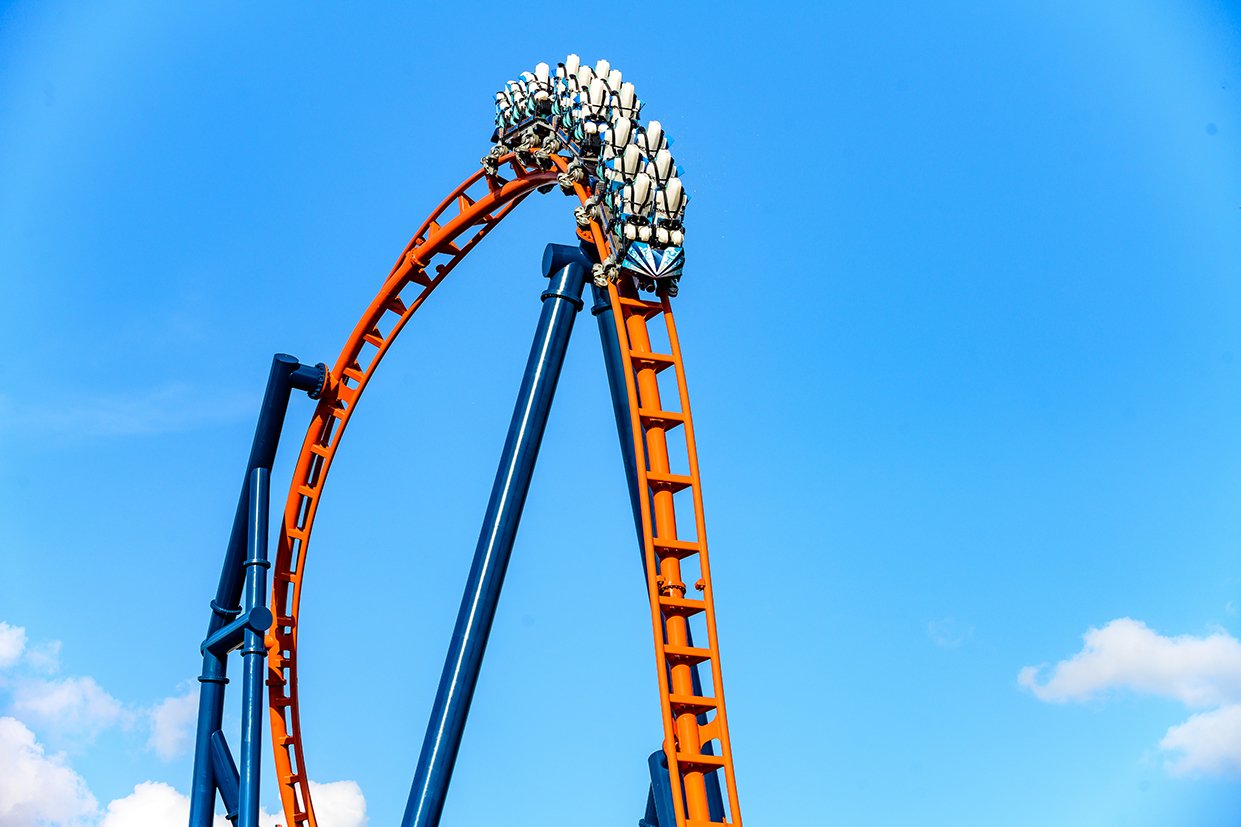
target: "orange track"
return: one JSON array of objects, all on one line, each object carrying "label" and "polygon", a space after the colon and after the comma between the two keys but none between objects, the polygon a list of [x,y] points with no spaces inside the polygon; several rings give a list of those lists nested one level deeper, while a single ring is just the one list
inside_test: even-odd
[{"label": "orange track", "polygon": [[[623,290],[611,284],[609,292],[622,354],[628,354],[633,369],[626,372],[639,484],[651,494],[640,498],[664,733],[678,827],[704,827],[709,824],[741,824],[726,721],[707,556],[702,502],[686,385],[670,304],[639,301],[627,283]],[[317,826],[304,762],[297,689],[297,623],[306,554],[324,484],[344,431],[369,380],[404,325],[461,259],[533,189],[555,182],[567,161],[555,155],[553,170],[528,169],[512,153],[500,160],[500,167],[511,179],[478,171],[456,188],[420,227],[348,339],[332,370],[301,447],[285,509],[273,574],[273,626],[268,635],[270,720],[283,809],[289,827]],[[721,769],[730,817],[724,821],[709,820],[704,775]],[[677,491],[693,491],[694,540],[677,539],[675,498]],[[689,466],[685,475],[671,474],[667,447],[668,433],[679,427],[684,436]],[[680,411],[663,410],[656,374],[667,368],[675,372]],[[671,354],[651,353],[647,324],[661,315],[667,326]],[[709,664],[714,696],[694,697],[690,671],[695,663]],[[581,237],[594,241],[601,261],[611,253],[605,229],[593,222]],[[687,600],[682,568],[696,561],[701,574],[698,598]],[[705,619],[706,647],[686,646],[690,618],[700,615]],[[591,193],[578,184],[575,193],[583,203]]]}]

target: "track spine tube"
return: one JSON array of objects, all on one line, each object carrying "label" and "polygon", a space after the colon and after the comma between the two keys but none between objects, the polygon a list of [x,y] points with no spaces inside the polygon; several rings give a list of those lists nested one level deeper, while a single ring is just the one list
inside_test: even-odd
[{"label": "track spine tube", "polygon": [[[597,321],[632,510],[639,552],[645,575],[647,566],[637,468],[631,424],[630,402],[624,372],[627,368],[621,353],[615,320],[608,291],[592,284],[592,312]],[[722,792],[718,777],[713,774],[705,777],[709,811],[712,818],[722,819],[725,813]],[[662,764],[653,760],[649,764],[652,777],[651,796],[670,796],[666,758]],[[701,695],[703,688],[699,667],[691,664],[691,678],[694,695]],[[692,631],[686,627],[686,645],[694,647]],[[665,774],[662,785],[655,783],[655,775],[661,771]],[[706,715],[699,717],[699,724],[706,724]],[[709,743],[704,748],[705,752],[712,753]],[[669,797],[666,807],[673,806]]]},{"label": "track spine tube", "polygon": [[[666,296],[658,303],[640,300],[632,283],[624,281],[607,286],[616,322],[619,351],[628,357],[632,368],[624,372],[631,415],[632,439],[637,460],[644,547],[665,733],[664,747],[677,827],[741,823],[729,743],[716,637],[699,474],[683,366],[670,305]],[[692,492],[694,534],[684,537],[677,532],[677,509],[672,495],[687,489]],[[672,473],[668,445],[669,430],[682,429],[688,462],[688,474]],[[647,324],[661,318],[667,330],[669,353],[653,352]],[[656,374],[667,369],[675,376],[676,391],[667,410],[663,404]],[[690,597],[682,573],[681,560],[699,569],[701,576],[693,585],[702,598]],[[693,646],[688,620],[700,614],[705,621],[706,640]],[[710,665],[713,696],[698,695],[704,688],[695,671],[699,663]],[[727,784],[727,815],[723,811],[723,790],[718,785]],[[715,782],[711,779],[719,769],[724,777]],[[713,748],[712,741],[719,741],[720,755]]]},{"label": "track spine tube", "polygon": [[582,308],[581,293],[590,270],[588,262],[578,248],[549,244],[544,256],[544,273],[551,281],[542,294],[543,307],[499,465],[431,715],[401,827],[436,827],[439,823],[505,575],[576,313]]},{"label": "track spine tube", "polygon": [[[269,636],[267,693],[276,778],[288,827],[317,827],[303,747],[298,695],[297,624],[303,575],[318,505],[343,435],[372,376],[399,333],[456,266],[536,188],[554,183],[568,162],[552,155],[550,168],[528,168],[512,153],[498,160],[511,179],[477,169],[441,201],[433,213],[424,220],[391,269],[379,291],[353,329],[331,369],[320,372],[319,404],[306,430],[285,503],[273,560],[271,605],[276,619]],[[574,191],[581,201],[588,197],[579,184]],[[378,349],[368,354],[369,345]]]}]

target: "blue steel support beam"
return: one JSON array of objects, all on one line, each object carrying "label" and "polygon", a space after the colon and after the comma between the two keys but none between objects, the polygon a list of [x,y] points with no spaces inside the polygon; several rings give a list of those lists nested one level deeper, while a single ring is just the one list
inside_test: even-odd
[{"label": "blue steel support beam", "polygon": [[597,321],[613,408],[636,533],[639,545],[639,554],[645,574],[646,565],[638,490],[637,465],[634,450],[627,388],[625,379],[626,361],[620,351],[617,331],[608,291],[591,284],[593,300],[591,311]]},{"label": "blue steel support beam", "polygon": [[[273,359],[245,473],[216,594],[211,603],[211,617],[202,649],[203,659],[193,772],[190,796],[189,827],[212,827],[216,788],[223,790],[228,780],[218,778],[213,760],[212,741],[221,726],[227,673],[227,651],[233,647],[216,634],[243,616],[241,601],[245,570],[251,475],[256,468],[271,470],[291,393],[295,389],[306,391],[311,398],[318,398],[324,386],[327,374],[325,365],[307,366],[288,354],[276,354]],[[262,619],[255,613],[250,613],[255,623]]]},{"label": "blue steel support beam", "polygon": [[238,811],[238,802],[239,778],[237,768],[222,732],[218,730],[211,734],[210,747],[213,770],[224,806],[227,819],[236,821]]},{"label": "blue steel support beam", "polygon": [[313,367],[300,364],[296,358],[286,354],[275,354],[250,452],[215,598],[216,610],[209,633],[225,623],[219,612],[234,613],[240,605],[244,574],[243,564],[247,546],[247,521],[250,475],[255,468],[271,469],[292,390],[297,389],[307,391],[313,399],[319,397],[326,375],[326,367],[321,364]]},{"label": "blue steel support beam", "polygon": [[542,266],[551,283],[542,295],[542,310],[481,531],[402,822],[403,827],[436,827],[439,823],[505,575],[576,313],[582,307],[581,292],[591,268],[579,249],[560,245],[547,245]]},{"label": "blue steel support beam", "polygon": [[[270,622],[270,612],[268,623],[257,629],[253,624],[245,629],[242,653],[243,669],[242,730],[238,827],[258,827],[259,814],[262,720],[264,711],[263,684],[267,651],[264,637]],[[245,607],[249,616],[266,607],[259,606],[266,596],[268,562],[269,468],[257,467],[250,474],[248,552],[246,563]]]},{"label": "blue steel support beam", "polygon": [[[666,754],[661,749],[648,756],[648,766],[651,780],[645,816],[639,822],[639,827],[675,827],[676,822]],[[713,819],[723,817],[712,814]]]},{"label": "blue steel support beam", "polygon": [[[597,320],[608,381],[628,487],[631,506],[644,573],[646,569],[646,563],[636,465],[631,427],[631,415],[624,371],[631,368],[620,350],[614,316],[611,312],[610,299],[607,290],[592,285],[593,304],[592,313]],[[709,813],[713,819],[722,819],[725,814],[722,791],[717,773],[711,773],[705,776]],[[696,695],[702,695],[702,684],[698,664],[692,665],[692,686]],[[661,790],[671,790],[666,778],[667,770],[665,761],[662,771],[665,775],[665,783],[658,789],[652,784],[651,795],[658,796]],[[650,767],[652,776],[659,772],[659,765],[652,760]],[[693,646],[691,630],[686,627],[687,645]],[[703,744],[703,753],[713,754],[711,744]],[[699,715],[699,724],[706,724],[706,715]],[[672,806],[669,798],[665,806]]]},{"label": "blue steel support beam", "polygon": [[235,796],[235,779],[222,774],[213,754],[220,748],[213,749],[212,741],[217,735],[222,740],[220,729],[223,711],[224,689],[226,682],[226,656],[218,656],[204,646],[202,675],[198,678],[201,683],[191,792],[190,827],[211,827],[217,786],[226,794],[231,791]]},{"label": "blue steel support beam", "polygon": [[235,619],[219,629],[206,640],[200,648],[221,658],[244,643],[246,630],[251,630],[264,632],[271,627],[273,618],[270,609],[265,606],[255,606],[246,610]]}]

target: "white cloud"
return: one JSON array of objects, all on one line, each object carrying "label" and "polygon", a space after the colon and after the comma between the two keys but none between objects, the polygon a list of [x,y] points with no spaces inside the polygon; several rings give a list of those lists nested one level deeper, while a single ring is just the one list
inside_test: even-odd
[{"label": "white cloud", "polygon": [[181,754],[189,746],[198,709],[199,688],[196,684],[190,686],[184,694],[167,698],[153,707],[148,714],[151,726],[151,733],[147,743],[148,748],[153,750],[160,758],[166,761],[171,760]]},{"label": "white cloud", "polygon": [[26,630],[22,627],[16,626],[0,621],[0,669],[7,668],[13,665],[18,661],[26,647]]},{"label": "white cloud", "polygon": [[[61,646],[58,641],[29,646],[24,628],[0,622],[0,667],[21,666],[2,688],[11,694],[11,711],[27,720],[0,716],[0,827],[151,827],[186,823],[190,799],[165,783],[147,780],[136,785],[131,794],[110,802],[102,814],[84,779],[69,766],[63,754],[48,754],[29,726],[78,742],[87,742],[106,728],[131,725],[138,716],[106,691],[91,677],[70,677],[47,680],[35,677],[30,670],[55,671]],[[198,686],[191,683],[182,694],[171,696],[143,712],[151,726],[147,746],[166,760],[181,754],[190,742],[197,710]],[[334,827],[367,827],[366,800],[355,781],[311,782],[311,792],[321,821]],[[284,822],[283,814],[260,811],[260,827],[273,827]],[[230,827],[222,816],[216,816],[213,827]]]},{"label": "white cloud", "polygon": [[59,660],[62,643],[58,640],[53,640],[27,647],[24,659],[25,663],[36,671],[46,674],[55,673],[59,668]]},{"label": "white cloud", "polygon": [[1056,664],[1043,679],[1043,667],[1027,666],[1020,671],[1017,681],[1044,702],[1087,701],[1118,689],[1175,699],[1190,709],[1209,709],[1167,730],[1159,745],[1165,752],[1174,754],[1167,766],[1172,774],[1241,772],[1241,642],[1222,631],[1203,636],[1186,635],[1171,637],[1160,635],[1138,620],[1122,618],[1085,632],[1082,651]]},{"label": "white cloud", "polygon": [[314,781],[310,783],[311,795],[318,821],[337,827],[365,827],[368,823],[366,812],[366,801],[357,782],[347,780],[320,784]]},{"label": "white cloud", "polygon": [[[148,781],[136,785],[130,795],[111,802],[99,827],[164,827],[186,823],[189,812],[189,798],[166,783]],[[333,827],[367,827],[365,799],[355,781],[343,781],[321,784],[312,781],[310,786],[318,820]],[[260,827],[273,827],[284,822],[283,814],[260,810]],[[231,827],[223,816],[216,815],[212,827]],[[0,817],[0,827],[8,827],[8,823]]]},{"label": "white cloud", "polygon": [[48,756],[33,734],[22,722],[10,717],[0,717],[0,827],[36,827],[47,824],[68,825],[77,823],[96,812],[97,804],[82,778],[66,765],[62,756]]},{"label": "white cloud", "polygon": [[1019,682],[1042,700],[1058,702],[1087,700],[1111,689],[1123,688],[1175,699],[1193,708],[1212,707],[1231,700],[1241,701],[1241,642],[1222,632],[1203,637],[1185,636],[1171,637],[1161,636],[1139,621],[1121,617],[1100,628],[1090,628],[1083,637],[1084,646],[1081,652],[1057,664],[1046,681],[1039,683],[1039,668],[1027,667],[1019,674]]},{"label": "white cloud", "polygon": [[49,674],[57,671],[61,642],[57,640],[48,641],[32,645],[24,628],[0,620],[0,670],[8,670],[17,667],[19,671],[35,671]]},{"label": "white cloud", "polygon": [[[99,827],[163,827],[187,823],[189,812],[189,799],[167,784],[159,782],[148,781],[136,785],[130,795],[110,802]],[[224,816],[216,815],[213,821],[214,827],[230,827]]]},{"label": "white cloud", "polygon": [[1241,774],[1241,704],[1234,704],[1193,716],[1184,723],[1169,729],[1160,743],[1161,750],[1182,754],[1169,763],[1169,770],[1176,775],[1198,773],[1217,774],[1232,773]]},{"label": "white cloud", "polygon": [[67,736],[79,741],[89,741],[105,729],[118,725],[127,725],[133,717],[119,701],[103,690],[92,677],[70,677],[56,680],[33,680],[18,682],[14,688],[12,710],[25,720],[58,736]]}]

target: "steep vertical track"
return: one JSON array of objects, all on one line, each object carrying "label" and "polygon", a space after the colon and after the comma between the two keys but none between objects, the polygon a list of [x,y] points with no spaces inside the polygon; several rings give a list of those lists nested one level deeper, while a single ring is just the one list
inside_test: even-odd
[{"label": "steep vertical track", "polygon": [[[701,827],[710,824],[741,824],[728,732],[710,578],[700,478],[684,368],[670,303],[665,296],[659,304],[624,295],[615,283],[609,289],[621,353],[627,357],[631,368],[625,372],[638,474],[644,547],[667,760],[678,826]],[[716,821],[710,812],[705,775],[722,770],[731,821]],[[679,531],[677,496],[688,491],[694,525],[692,532]],[[663,322],[670,353],[654,352],[649,324]],[[674,470],[669,443],[678,434],[682,437],[687,468]],[[675,376],[674,405],[661,398],[659,375],[666,372]],[[693,668],[704,664],[710,669],[710,687],[695,691]],[[691,621],[701,616],[705,628],[705,646],[693,645],[704,637],[691,635]],[[686,579],[696,566],[699,577],[687,588]]]},{"label": "steep vertical track", "polygon": [[[669,302],[644,302],[612,285],[609,291],[623,354],[629,354],[633,369],[626,372],[640,485],[651,493],[643,498],[643,540],[646,555],[667,755],[679,827],[704,827],[709,824],[741,824],[723,702],[698,471],[683,370]],[[568,168],[565,159],[553,155],[551,169],[529,168],[510,153],[499,160],[499,174],[475,173],[449,194],[409,242],[337,358],[301,446],[285,507],[273,570],[272,627],[267,636],[270,721],[282,805],[288,827],[317,826],[304,756],[297,687],[297,654],[299,607],[310,539],[327,476],[344,432],[370,379],[403,327],[454,267],[534,189],[555,185],[557,174]],[[712,821],[707,808],[705,774],[723,770],[729,819]],[[675,494],[692,490],[695,538],[677,539]],[[685,438],[689,467],[686,476],[670,473],[667,434],[678,427]],[[656,373],[671,368],[676,376],[679,412],[662,409]],[[672,353],[652,353],[646,324],[658,316],[666,322]],[[610,254],[608,235],[596,221],[578,234],[594,243],[602,261]],[[709,664],[713,694],[694,695],[691,672],[695,664]],[[686,599],[681,569],[696,562],[700,570],[699,597]],[[698,614],[706,620],[705,648],[688,646],[690,620]],[[574,192],[584,204],[591,193],[578,183]]]}]

